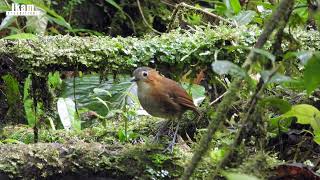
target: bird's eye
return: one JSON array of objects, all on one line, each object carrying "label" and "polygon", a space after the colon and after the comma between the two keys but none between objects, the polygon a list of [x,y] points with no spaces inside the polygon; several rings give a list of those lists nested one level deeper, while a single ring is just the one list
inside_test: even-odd
[{"label": "bird's eye", "polygon": [[143,75],[145,77],[149,74],[147,72],[143,72],[142,76]]}]

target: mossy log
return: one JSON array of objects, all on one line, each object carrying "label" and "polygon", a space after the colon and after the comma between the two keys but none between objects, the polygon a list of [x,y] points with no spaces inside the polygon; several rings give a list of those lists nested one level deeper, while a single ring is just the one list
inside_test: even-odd
[{"label": "mossy log", "polygon": [[0,145],[0,179],[79,179],[134,179],[167,178],[176,178],[182,173],[183,169],[177,162],[178,158],[173,155],[165,155],[160,148],[149,148],[144,145],[137,145],[129,147],[113,145],[105,145],[98,143],[73,142],[64,144],[54,143],[20,144],[10,144]]},{"label": "mossy log", "polygon": [[[87,70],[99,72],[120,73],[124,73],[131,72],[135,67],[145,65],[162,66],[174,68],[174,72],[178,73],[189,68],[196,63],[198,67],[208,67],[215,59],[220,60],[229,60],[240,64],[245,58],[248,50],[242,47],[251,47],[260,33],[258,26],[245,26],[233,28],[226,26],[219,26],[214,28],[200,28],[187,31],[177,30],[164,34],[160,36],[148,35],[142,38],[129,37],[125,38],[119,37],[114,38],[108,37],[74,37],[66,35],[50,36],[39,37],[32,40],[0,40],[0,75],[6,71],[13,68],[20,72],[32,73],[37,75],[46,74],[51,71],[76,70]],[[310,31],[292,30],[292,35],[287,37],[285,50],[319,50],[320,45],[319,40],[319,32],[315,31]],[[235,48],[230,48],[231,44]],[[270,43],[266,47],[270,47]]]}]

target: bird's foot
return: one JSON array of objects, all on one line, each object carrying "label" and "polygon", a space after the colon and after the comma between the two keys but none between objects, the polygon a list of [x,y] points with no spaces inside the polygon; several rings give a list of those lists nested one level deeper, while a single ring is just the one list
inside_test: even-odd
[{"label": "bird's foot", "polygon": [[175,143],[173,142],[171,142],[166,149],[163,150],[163,152],[168,152],[172,154],[173,152],[174,147]]},{"label": "bird's foot", "polygon": [[163,134],[164,133],[160,130],[158,130],[158,131],[153,139],[153,143],[155,143],[159,142],[161,134],[162,136]]},{"label": "bird's foot", "polygon": [[153,140],[154,144],[155,143],[159,142],[161,136],[167,133],[165,132],[169,129],[167,128],[169,121],[165,121],[160,123],[159,123],[157,132]]},{"label": "bird's foot", "polygon": [[174,133],[173,139],[171,143],[169,145],[164,151],[164,152],[169,151],[171,153],[173,153],[173,150],[176,140],[179,127],[179,123],[178,121],[175,132]]}]

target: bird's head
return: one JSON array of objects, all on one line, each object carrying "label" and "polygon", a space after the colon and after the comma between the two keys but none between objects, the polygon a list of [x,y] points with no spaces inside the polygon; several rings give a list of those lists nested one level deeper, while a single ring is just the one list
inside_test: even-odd
[{"label": "bird's head", "polygon": [[132,78],[131,82],[135,82],[139,85],[141,83],[147,83],[151,82],[154,78],[154,77],[158,76],[158,72],[155,70],[151,68],[147,67],[140,67],[135,70],[134,69],[133,76],[133,80]]}]

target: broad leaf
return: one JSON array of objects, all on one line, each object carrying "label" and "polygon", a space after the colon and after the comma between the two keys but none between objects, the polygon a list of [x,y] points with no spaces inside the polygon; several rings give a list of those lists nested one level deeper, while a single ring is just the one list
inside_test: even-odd
[{"label": "broad leaf", "polygon": [[11,9],[8,5],[0,3],[0,13],[5,13],[6,11],[10,11]]},{"label": "broad leaf", "polygon": [[234,13],[237,14],[241,11],[241,6],[239,0],[231,0],[229,1]]},{"label": "broad leaf", "polygon": [[205,88],[202,86],[195,84],[186,83],[182,83],[183,88],[187,90],[191,95],[195,104],[196,105],[198,106],[205,98]]},{"label": "broad leaf", "polygon": [[314,136],[313,140],[318,144],[320,145],[320,132],[314,132]]},{"label": "broad leaf", "polygon": [[26,115],[27,121],[29,126],[32,127],[35,125],[36,119],[34,111],[33,101],[30,95],[30,90],[32,81],[31,80],[31,75],[29,75],[26,79],[24,85],[24,89],[23,98],[24,108]]},{"label": "broad leaf", "polygon": [[256,53],[257,53],[266,57],[273,62],[275,62],[275,56],[269,52],[265,50],[261,49],[253,48],[252,50]]},{"label": "broad leaf", "polygon": [[29,33],[19,33],[21,34],[16,34],[4,37],[3,39],[14,40],[29,39],[36,39],[37,37],[36,35]]},{"label": "broad leaf", "polygon": [[249,10],[247,11],[241,11],[238,15],[233,18],[238,25],[246,25],[250,23],[252,21],[256,14],[256,12]]},{"label": "broad leaf", "polygon": [[2,21],[0,25],[0,30],[1,30],[8,27],[9,26],[17,19],[17,16],[6,16]]},{"label": "broad leaf", "polygon": [[307,64],[307,63],[311,58],[312,57],[314,52],[310,51],[300,51],[302,52],[297,52],[296,55],[297,57],[303,65]]},{"label": "broad leaf", "polygon": [[318,109],[311,105],[305,104],[301,104],[293,106],[292,106],[291,110],[281,116],[283,118],[297,117],[297,123],[304,124],[310,124],[314,131],[320,131],[320,112]]},{"label": "broad leaf", "polygon": [[314,51],[301,51],[297,52],[288,52],[284,55],[284,59],[289,60],[287,59],[295,58],[295,57],[299,59],[301,63],[301,64],[306,65],[309,60],[310,60],[314,53]]},{"label": "broad leaf", "polygon": [[126,104],[126,97],[128,89],[132,83],[129,81],[131,77],[123,76],[118,77],[121,83],[117,83],[113,80],[112,76],[108,76],[108,81],[99,82],[101,81],[98,75],[85,75],[82,77],[75,77],[75,96],[73,89],[73,78],[67,78],[65,79],[62,87],[61,96],[65,98],[69,98],[74,99],[74,95],[77,100],[77,107],[80,109],[85,108],[98,113],[99,115],[104,116],[108,114],[106,107],[102,105],[100,100],[95,97],[98,97],[102,100],[107,103],[108,107],[111,109],[116,107],[117,108],[121,107],[121,105]]},{"label": "broad leaf", "polygon": [[69,130],[72,128],[78,130],[79,130],[79,127],[77,121],[76,123],[77,119],[75,117],[76,113],[75,104],[70,98],[59,98],[57,102],[57,107],[59,116],[62,123],[64,127],[64,129]]},{"label": "broad leaf", "polygon": [[300,91],[301,91],[305,90],[304,81],[301,77],[300,79],[293,79],[289,81],[282,82],[282,86],[286,88],[295,90]]},{"label": "broad leaf", "polygon": [[292,80],[289,76],[286,76],[279,73],[274,74],[269,81],[268,80],[269,76],[270,78],[271,71],[262,71],[261,74],[261,76],[264,81],[264,82],[268,82],[267,81],[270,83],[279,83],[288,82]]},{"label": "broad leaf", "polygon": [[112,0],[105,0],[106,2],[113,6],[120,11],[123,12],[122,8],[114,1]]},{"label": "broad leaf", "polygon": [[36,10],[41,12],[40,15],[36,16],[29,16],[25,17],[27,18],[26,26],[29,33],[39,34],[40,35],[44,35],[45,32],[47,27],[48,22],[48,18],[45,16],[46,12],[41,9],[37,8],[36,9]]},{"label": "broad leaf", "polygon": [[291,108],[291,104],[289,102],[282,99],[280,99],[276,97],[267,97],[269,98],[264,98],[261,102],[262,105],[264,106],[277,108],[279,111],[279,112],[283,114],[284,113],[288,112]]},{"label": "broad leaf", "polygon": [[320,84],[320,55],[314,55],[307,63],[305,66],[304,77],[304,84],[308,94],[311,94]]},{"label": "broad leaf", "polygon": [[65,21],[65,19],[61,16],[58,14],[53,10],[46,6],[43,2],[39,1],[29,0],[13,0],[13,2],[20,4],[31,4],[37,7],[37,8],[41,8],[43,10],[47,13],[46,16],[49,20],[51,20],[56,23],[69,29],[71,29],[71,27],[69,23]]},{"label": "broad leaf", "polygon": [[57,71],[53,73],[51,72],[49,73],[48,78],[48,85],[52,88],[57,88],[61,87],[62,83],[62,81],[60,77],[60,73]]},{"label": "broad leaf", "polygon": [[247,74],[244,69],[243,69],[229,61],[220,60],[212,63],[212,67],[215,72],[220,75],[224,75],[228,74],[234,76],[239,76],[244,78],[247,77]]},{"label": "broad leaf", "polygon": [[71,29],[72,29],[69,23],[68,23],[63,19],[55,17],[48,15],[46,15],[46,18],[50,21],[55,23],[61,26],[65,27],[70,30]]}]

